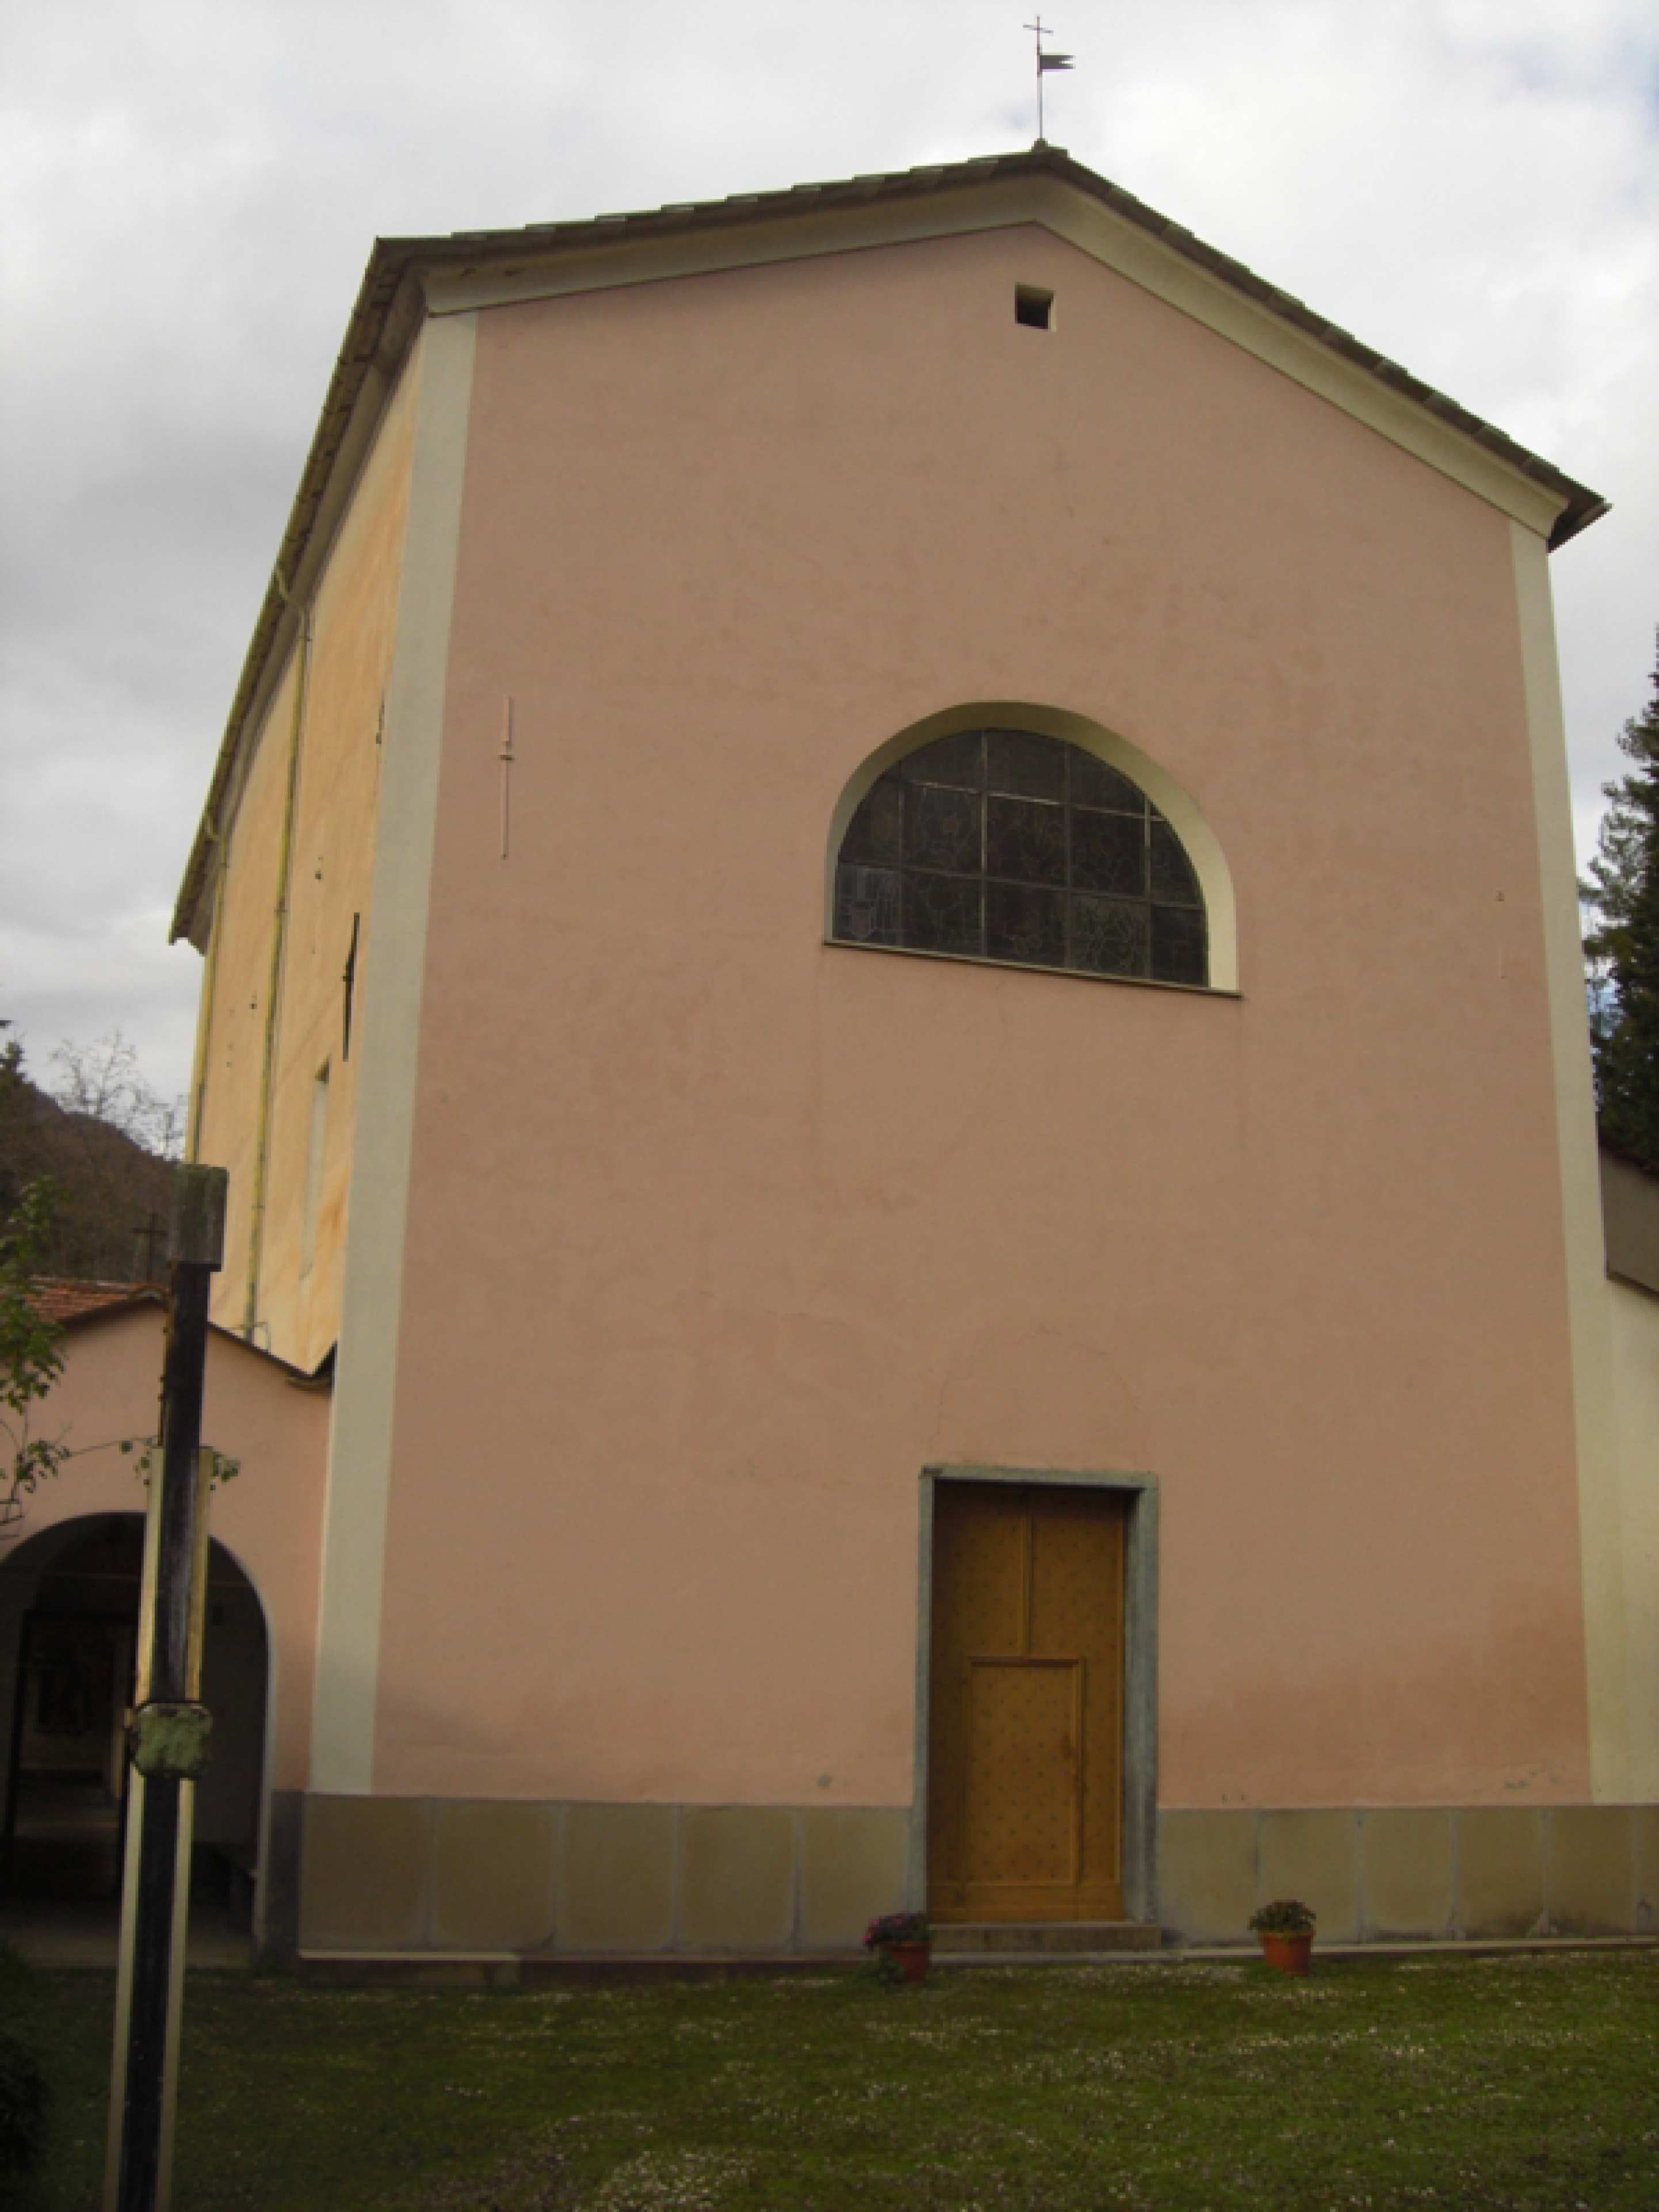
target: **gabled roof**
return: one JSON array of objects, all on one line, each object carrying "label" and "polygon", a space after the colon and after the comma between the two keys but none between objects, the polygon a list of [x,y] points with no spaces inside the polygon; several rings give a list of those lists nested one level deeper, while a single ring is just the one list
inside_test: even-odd
[{"label": "gabled roof", "polygon": [[1553,550],[1608,510],[1606,500],[1361,341],[1056,148],[1041,142],[1024,152],[590,219],[376,241],[344,337],[246,661],[173,917],[173,939],[192,933],[242,732],[274,656],[294,627],[291,603],[315,574],[397,372],[430,301],[453,308],[679,274],[688,266],[735,266],[875,244],[867,221],[882,211],[914,221],[896,234],[920,237],[1052,218],[1063,198],[1091,205],[1224,295],[1370,381],[1398,412],[1401,403],[1489,460],[1534,485]]},{"label": "gabled roof", "polygon": [[[33,1278],[30,1287],[36,1303],[46,1320],[66,1329],[148,1308],[165,1312],[169,1297],[166,1286],[158,1283],[120,1284],[91,1279]],[[313,1370],[305,1370],[236,1332],[210,1321],[208,1338],[223,1341],[280,1372],[294,1386],[307,1389],[327,1389],[332,1387],[337,1347],[331,1345]]]}]

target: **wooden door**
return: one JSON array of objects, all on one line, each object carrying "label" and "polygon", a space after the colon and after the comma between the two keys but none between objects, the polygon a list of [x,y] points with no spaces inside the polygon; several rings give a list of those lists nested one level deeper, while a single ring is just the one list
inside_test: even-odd
[{"label": "wooden door", "polygon": [[929,1911],[939,1920],[1115,1919],[1122,1917],[1121,1820],[1124,1503],[1121,1494],[1079,1487],[941,1481],[935,1492],[929,1753]]}]

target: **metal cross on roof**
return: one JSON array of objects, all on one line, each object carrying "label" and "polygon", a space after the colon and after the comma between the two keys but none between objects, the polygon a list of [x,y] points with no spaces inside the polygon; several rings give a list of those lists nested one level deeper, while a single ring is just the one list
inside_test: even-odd
[{"label": "metal cross on roof", "polygon": [[1054,33],[1042,23],[1040,15],[1024,26],[1035,33],[1037,112],[1037,135],[1035,143],[1037,147],[1045,147],[1043,77],[1049,71],[1072,70],[1074,65],[1072,55],[1044,51],[1043,39]]},{"label": "metal cross on roof", "polygon": [[167,1242],[167,1232],[153,1207],[144,1224],[136,1227],[133,1232],[136,1240],[145,1246],[141,1282],[147,1284],[161,1280],[155,1257],[158,1246],[165,1248]]}]

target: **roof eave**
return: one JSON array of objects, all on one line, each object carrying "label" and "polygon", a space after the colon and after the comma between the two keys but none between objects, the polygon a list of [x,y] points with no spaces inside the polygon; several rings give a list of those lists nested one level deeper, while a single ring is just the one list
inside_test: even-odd
[{"label": "roof eave", "polygon": [[282,633],[293,626],[292,605],[311,546],[312,534],[364,387],[378,366],[390,377],[395,374],[419,320],[414,317],[392,360],[385,353],[387,327],[412,256],[404,250],[420,242],[376,240],[332,371],[277,554],[241,667],[195,839],[184,872],[170,927],[169,943],[196,936],[198,915],[210,878],[213,854],[221,840],[220,813],[234,768],[240,729]]}]

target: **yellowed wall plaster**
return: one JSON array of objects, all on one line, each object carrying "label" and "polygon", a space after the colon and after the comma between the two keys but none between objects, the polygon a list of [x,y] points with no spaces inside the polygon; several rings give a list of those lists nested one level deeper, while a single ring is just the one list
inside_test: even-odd
[{"label": "yellowed wall plaster", "polygon": [[[215,1319],[237,1328],[252,1316],[256,1340],[304,1369],[315,1365],[338,1335],[347,1194],[350,1174],[362,1003],[384,738],[384,708],[398,605],[418,376],[411,364],[393,398],[307,611],[309,648],[296,644],[257,729],[232,817],[207,992],[198,1156],[230,1170],[230,1213],[225,1265],[216,1287]],[[290,769],[295,775],[271,1064],[264,1218],[255,1266],[252,1213],[259,1182],[258,1131],[274,933],[277,931],[283,830]],[[344,975],[356,925],[354,1042],[346,1042]],[[296,729],[295,690],[304,659],[304,681]]]}]

